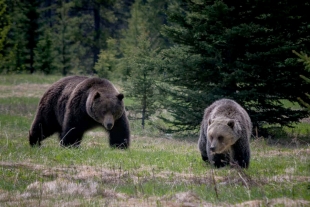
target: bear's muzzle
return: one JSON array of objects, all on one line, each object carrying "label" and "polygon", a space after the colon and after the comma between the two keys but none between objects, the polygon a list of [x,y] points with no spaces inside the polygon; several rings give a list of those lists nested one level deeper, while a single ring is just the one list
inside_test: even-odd
[{"label": "bear's muzzle", "polygon": [[113,124],[112,123],[108,123],[106,127],[107,130],[111,130],[113,128]]}]

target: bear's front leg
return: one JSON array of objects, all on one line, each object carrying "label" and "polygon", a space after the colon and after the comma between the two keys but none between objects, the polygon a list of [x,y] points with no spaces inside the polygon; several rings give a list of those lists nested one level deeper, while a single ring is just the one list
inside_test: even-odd
[{"label": "bear's front leg", "polygon": [[229,165],[229,157],[228,159],[226,154],[215,154],[211,156],[213,157],[212,158],[210,162],[217,168],[219,168]]},{"label": "bear's front leg", "polygon": [[247,168],[249,167],[250,157],[250,146],[246,143],[242,143],[240,139],[238,142],[237,141],[233,147],[234,154],[233,159],[239,166],[243,168]]},{"label": "bear's front leg", "polygon": [[122,149],[126,149],[129,147],[130,143],[130,136],[129,123],[127,117],[124,112],[120,119],[116,120],[112,129],[108,131],[109,133],[109,143],[111,147],[119,148]]},{"label": "bear's front leg", "polygon": [[203,161],[207,162],[208,161],[207,146],[207,137],[205,135],[203,127],[203,124],[201,124],[200,130],[200,134],[198,142],[198,147],[200,151],[201,155]]},{"label": "bear's front leg", "polygon": [[72,103],[66,106],[66,111],[63,123],[62,132],[60,135],[60,142],[61,146],[66,147],[79,147],[82,140],[83,135],[86,130],[89,129],[90,119],[82,110],[76,110],[76,106],[74,106],[74,102],[70,102]]},{"label": "bear's front leg", "polygon": [[83,135],[84,131],[80,128],[82,127],[67,127],[60,135],[60,142],[61,146],[66,147],[79,147],[82,140]]},{"label": "bear's front leg", "polygon": [[82,140],[83,135],[87,127],[88,120],[82,116],[81,117],[75,116],[71,113],[67,113],[64,120],[62,133],[60,135],[60,142],[61,146],[68,147],[79,147],[80,144]]}]

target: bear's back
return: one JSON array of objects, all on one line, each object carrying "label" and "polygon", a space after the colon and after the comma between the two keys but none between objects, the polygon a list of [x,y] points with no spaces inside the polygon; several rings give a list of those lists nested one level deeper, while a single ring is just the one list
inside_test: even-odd
[{"label": "bear's back", "polygon": [[85,93],[86,91],[93,90],[111,94],[111,95],[115,95],[119,94],[118,90],[115,87],[109,80],[102,78],[92,77],[90,78],[85,78],[88,80],[83,80],[83,82],[79,84],[77,84],[74,91],[71,91],[76,95]]},{"label": "bear's back", "polygon": [[71,93],[77,85],[86,79],[87,79],[87,77],[79,76],[69,76],[64,78],[52,84],[49,88],[44,94],[41,100],[42,101],[53,99],[55,100],[59,100],[59,97],[67,94],[67,95],[71,94]]},{"label": "bear's back", "polygon": [[[105,79],[98,78],[94,77],[76,76],[69,76],[64,78],[63,78],[56,82],[52,84],[42,97],[41,102],[46,102],[52,100],[53,104],[54,103],[53,99],[54,100],[60,103],[64,103],[68,100],[72,93],[78,93],[80,92],[85,93],[88,89],[92,88],[96,90],[108,90],[112,92],[112,91],[118,93],[117,89],[114,86],[111,82]],[[58,108],[57,104],[53,106]]]},{"label": "bear's back", "polygon": [[[216,116],[222,116],[233,119],[234,119],[241,115],[239,114],[244,114],[245,111],[239,104],[232,100],[228,99],[221,99],[215,102],[214,103],[215,107],[214,108],[212,111],[212,116],[218,117]],[[215,117],[210,117],[213,118]]]},{"label": "bear's back", "polygon": [[236,102],[230,99],[221,99],[216,101],[208,107],[205,111],[205,120],[214,119],[221,117],[237,120],[241,125],[246,128],[248,132],[252,132],[252,125],[251,120],[248,114],[244,108],[242,107]]},{"label": "bear's back", "polygon": [[212,118],[212,119],[219,116],[223,116],[229,118],[233,118],[233,116],[237,113],[239,113],[240,107],[235,101],[228,99],[221,99],[214,102],[208,107],[205,110],[205,115],[209,116],[205,118]]}]

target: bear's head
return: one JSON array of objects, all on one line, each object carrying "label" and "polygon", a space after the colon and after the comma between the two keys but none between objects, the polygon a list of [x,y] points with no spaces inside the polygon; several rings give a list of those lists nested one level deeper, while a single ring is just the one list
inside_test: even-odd
[{"label": "bear's head", "polygon": [[220,154],[226,151],[230,150],[230,148],[239,138],[237,132],[238,131],[240,127],[237,121],[232,119],[222,118],[218,118],[214,119],[209,119],[208,123],[207,134],[207,138],[210,143],[210,150],[211,152],[216,154]]},{"label": "bear's head", "polygon": [[86,102],[86,110],[89,116],[97,122],[105,127],[105,129],[110,130],[113,128],[115,121],[121,117],[123,115],[124,111],[124,105],[122,99],[123,101],[124,95],[122,94],[114,95],[103,93],[98,91],[94,91],[89,94],[89,95]]}]

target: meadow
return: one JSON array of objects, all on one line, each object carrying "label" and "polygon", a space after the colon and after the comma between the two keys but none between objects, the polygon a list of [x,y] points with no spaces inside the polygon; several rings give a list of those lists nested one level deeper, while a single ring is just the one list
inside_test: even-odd
[{"label": "meadow", "polygon": [[235,167],[228,167],[216,169],[202,161],[197,146],[198,137],[176,138],[164,135],[147,125],[143,131],[137,121],[130,121],[132,135],[131,146],[129,150],[111,149],[108,145],[107,134],[100,128],[85,133],[81,148],[75,149],[63,148],[59,146],[57,134],[45,140],[41,148],[30,148],[28,141],[28,133],[40,98],[49,85],[60,78],[59,76],[27,75],[0,75],[0,206],[166,206],[170,207],[183,206],[310,206],[310,124],[306,122],[300,123],[293,129],[285,129],[285,133],[275,139],[271,139],[267,137],[253,137],[251,141],[252,158],[249,169],[245,170]]}]

